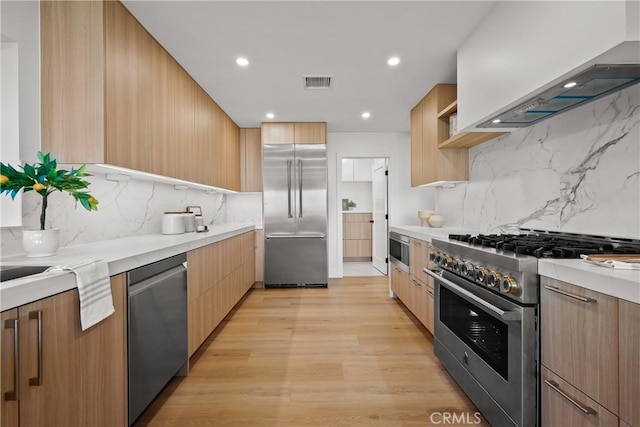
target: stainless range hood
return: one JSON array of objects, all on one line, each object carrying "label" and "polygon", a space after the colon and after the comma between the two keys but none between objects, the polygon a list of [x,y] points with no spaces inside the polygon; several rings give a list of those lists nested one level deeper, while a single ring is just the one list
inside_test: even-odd
[{"label": "stainless range hood", "polygon": [[523,103],[499,114],[477,126],[481,128],[511,128],[526,127],[563,112],[585,104],[600,97],[640,82],[640,64],[603,64],[595,65],[572,77],[567,78],[561,83],[543,92]]}]

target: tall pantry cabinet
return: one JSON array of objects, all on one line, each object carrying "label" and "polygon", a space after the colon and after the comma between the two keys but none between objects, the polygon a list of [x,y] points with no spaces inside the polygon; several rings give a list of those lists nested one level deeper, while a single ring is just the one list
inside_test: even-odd
[{"label": "tall pantry cabinet", "polygon": [[234,190],[240,190],[240,133],[237,125],[118,1],[72,2],[48,2],[41,2],[42,96],[42,149],[51,152],[62,163],[104,163]]}]

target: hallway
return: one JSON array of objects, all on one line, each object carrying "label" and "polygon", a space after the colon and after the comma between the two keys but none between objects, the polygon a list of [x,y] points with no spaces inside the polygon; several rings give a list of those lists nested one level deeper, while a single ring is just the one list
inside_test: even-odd
[{"label": "hallway", "polygon": [[327,289],[253,289],[192,358],[190,375],[185,378],[175,378],[140,418],[136,425],[171,426],[199,425],[222,426],[295,426],[421,426],[442,424],[442,412],[462,414],[473,424],[475,408],[444,370],[433,354],[432,337],[424,328],[417,326],[399,303],[388,297],[387,277],[334,279]]}]

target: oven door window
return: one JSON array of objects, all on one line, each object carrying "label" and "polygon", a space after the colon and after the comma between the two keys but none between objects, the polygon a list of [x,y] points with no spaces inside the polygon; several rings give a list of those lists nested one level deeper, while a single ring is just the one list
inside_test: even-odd
[{"label": "oven door window", "polygon": [[389,243],[390,256],[400,261],[402,261],[402,246],[403,246],[400,242],[396,240],[391,239],[390,238]]},{"label": "oven door window", "polygon": [[469,302],[444,286],[440,286],[440,321],[446,326],[499,374],[508,381],[508,326],[504,323],[487,313],[481,308]]}]

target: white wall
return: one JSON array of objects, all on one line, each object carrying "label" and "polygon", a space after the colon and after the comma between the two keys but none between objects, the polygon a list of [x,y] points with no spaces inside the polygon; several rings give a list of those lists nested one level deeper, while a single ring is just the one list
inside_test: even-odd
[{"label": "white wall", "polygon": [[356,207],[351,210],[355,212],[372,212],[372,181],[365,182],[365,181],[354,182],[342,181],[342,194],[341,199],[348,199],[356,203]]},{"label": "white wall", "polygon": [[[0,27],[2,42],[16,42],[18,46],[19,70],[19,126],[20,148],[20,160],[31,162],[37,160],[36,154],[40,147],[40,30],[39,1],[1,1],[0,6]],[[2,144],[6,144],[3,139]]]},{"label": "white wall", "polygon": [[329,277],[342,277],[342,236],[341,205],[342,183],[341,178],[342,158],[356,157],[389,158],[389,178],[388,182],[389,190],[389,225],[411,224],[419,225],[417,210],[433,210],[435,205],[434,198],[435,190],[431,188],[411,188],[410,179],[410,133],[348,133],[328,132],[327,139],[328,174],[328,231]]}]

